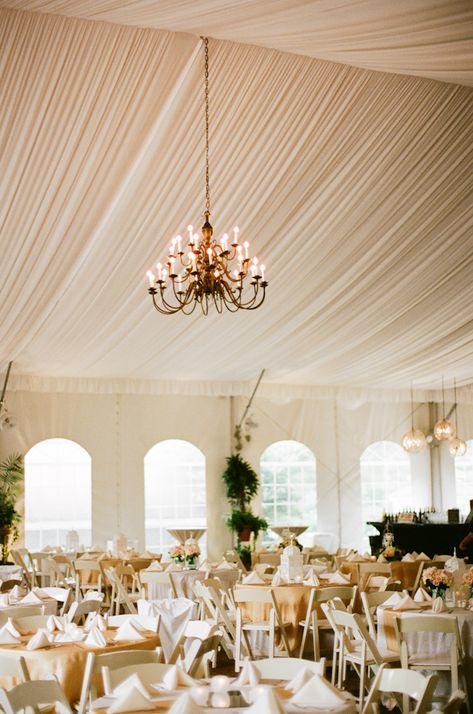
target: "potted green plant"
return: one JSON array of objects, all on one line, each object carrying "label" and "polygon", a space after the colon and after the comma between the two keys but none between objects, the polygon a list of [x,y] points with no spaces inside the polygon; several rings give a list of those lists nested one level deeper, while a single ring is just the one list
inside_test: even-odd
[{"label": "potted green plant", "polygon": [[23,482],[24,474],[24,466],[22,454],[13,454],[6,458],[0,465],[0,534],[1,564],[5,564],[8,562],[9,548],[11,543],[15,541],[18,536],[18,530],[17,525],[20,520],[20,516],[16,509],[16,502]]},{"label": "potted green plant", "polygon": [[266,520],[255,515],[250,508],[251,500],[258,494],[259,482],[258,475],[251,465],[241,457],[240,452],[227,457],[227,467],[222,476],[226,487],[226,496],[232,508],[231,514],[227,518],[227,525],[233,532],[237,533],[238,541],[249,541],[252,532],[256,540],[259,531],[267,529],[268,525]]}]

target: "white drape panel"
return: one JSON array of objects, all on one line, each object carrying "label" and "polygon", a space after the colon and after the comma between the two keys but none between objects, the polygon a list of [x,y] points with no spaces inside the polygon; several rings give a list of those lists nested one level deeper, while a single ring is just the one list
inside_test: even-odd
[{"label": "white drape panel", "polygon": [[254,313],[166,318],[153,313],[144,281],[145,270],[164,254],[170,238],[200,220],[203,207],[202,58],[197,37],[52,16],[4,10],[0,12],[0,194],[0,360],[14,359],[17,373],[66,378],[140,380],[182,381],[237,383],[236,393],[266,366],[268,384],[406,387],[413,378],[420,387],[439,388],[438,374],[455,375],[461,384],[471,381],[471,340],[473,237],[473,92],[467,88],[357,69],[265,49],[211,41],[211,180],[214,198],[213,219],[217,235],[237,223],[267,264],[270,283],[267,304]]},{"label": "white drape panel", "polygon": [[428,77],[443,81],[473,85],[473,8],[470,0],[338,0],[178,0],[56,0],[2,0],[1,4],[12,8],[59,14],[131,25],[185,32],[262,46],[375,70]]}]

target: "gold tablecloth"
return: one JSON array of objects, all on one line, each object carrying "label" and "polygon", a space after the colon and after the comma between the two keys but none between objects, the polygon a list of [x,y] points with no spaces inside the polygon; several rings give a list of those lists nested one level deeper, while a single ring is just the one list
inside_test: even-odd
[{"label": "gold tablecloth", "polygon": [[[412,588],[414,584],[419,568],[420,562],[393,561],[392,564],[392,576],[394,580],[400,580],[403,589]],[[370,575],[377,573],[366,573],[361,584],[358,581],[358,566],[365,561],[346,561],[341,564],[340,570],[343,573],[351,574],[351,583],[360,585],[360,589],[364,589],[364,584]],[[383,575],[384,573],[379,573]]]},{"label": "gold tablecloth", "polygon": [[[26,643],[30,637],[23,637],[21,645],[0,645],[0,651],[3,656],[17,659],[21,656],[25,658],[31,679],[43,679],[52,674],[56,675],[68,699],[72,703],[79,700],[86,660],[89,652],[102,653],[125,650],[135,650],[139,649],[152,650],[159,646],[160,642],[158,634],[144,633],[147,640],[135,642],[128,641],[118,642],[112,641],[117,630],[107,630],[104,634],[108,645],[104,648],[90,648],[81,643],[54,644],[46,648],[30,651],[26,649]],[[0,687],[10,687],[17,683],[10,678],[2,678],[0,671]]]}]

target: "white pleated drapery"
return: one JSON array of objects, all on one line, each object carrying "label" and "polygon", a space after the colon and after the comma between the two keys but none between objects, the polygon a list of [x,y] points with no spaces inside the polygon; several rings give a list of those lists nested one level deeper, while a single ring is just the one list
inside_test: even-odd
[{"label": "white pleated drapery", "polygon": [[[196,36],[44,14],[0,9],[0,321],[0,361],[14,360],[16,374],[25,380],[58,379],[66,391],[78,380],[118,380],[124,393],[149,380],[169,384],[168,394],[193,382],[205,394],[208,383],[224,384],[223,393],[244,393],[265,366],[265,384],[301,388],[306,385],[405,389],[413,379],[419,388],[439,388],[439,375],[456,376],[460,385],[471,381],[473,284],[471,278],[473,259],[473,90],[426,79],[374,72],[253,46],[211,39],[211,174],[214,224],[217,236],[237,224],[267,265],[270,285],[266,304],[254,313],[165,318],[153,313],[144,272],[165,254],[170,238],[201,220],[203,205],[202,45]],[[40,1],[20,3],[23,7],[46,8]]]}]

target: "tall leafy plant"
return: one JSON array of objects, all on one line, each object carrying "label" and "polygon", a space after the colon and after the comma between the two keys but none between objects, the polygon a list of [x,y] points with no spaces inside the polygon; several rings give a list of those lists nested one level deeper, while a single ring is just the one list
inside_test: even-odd
[{"label": "tall leafy plant", "polygon": [[21,490],[24,476],[24,464],[22,454],[14,454],[7,457],[4,461],[0,463],[0,545],[2,553],[1,562],[3,564],[7,563],[9,546],[18,536],[18,530],[17,525],[20,520],[20,516],[16,509],[16,503]]},{"label": "tall leafy plant", "polygon": [[227,525],[232,531],[238,533],[238,542],[253,532],[256,538],[261,530],[265,530],[268,526],[266,520],[255,515],[252,511],[250,505],[253,498],[257,495],[259,487],[259,480],[258,475],[249,462],[244,460],[239,453],[227,457],[227,467],[222,476],[226,487],[226,495],[231,507],[231,513],[227,519]]}]

